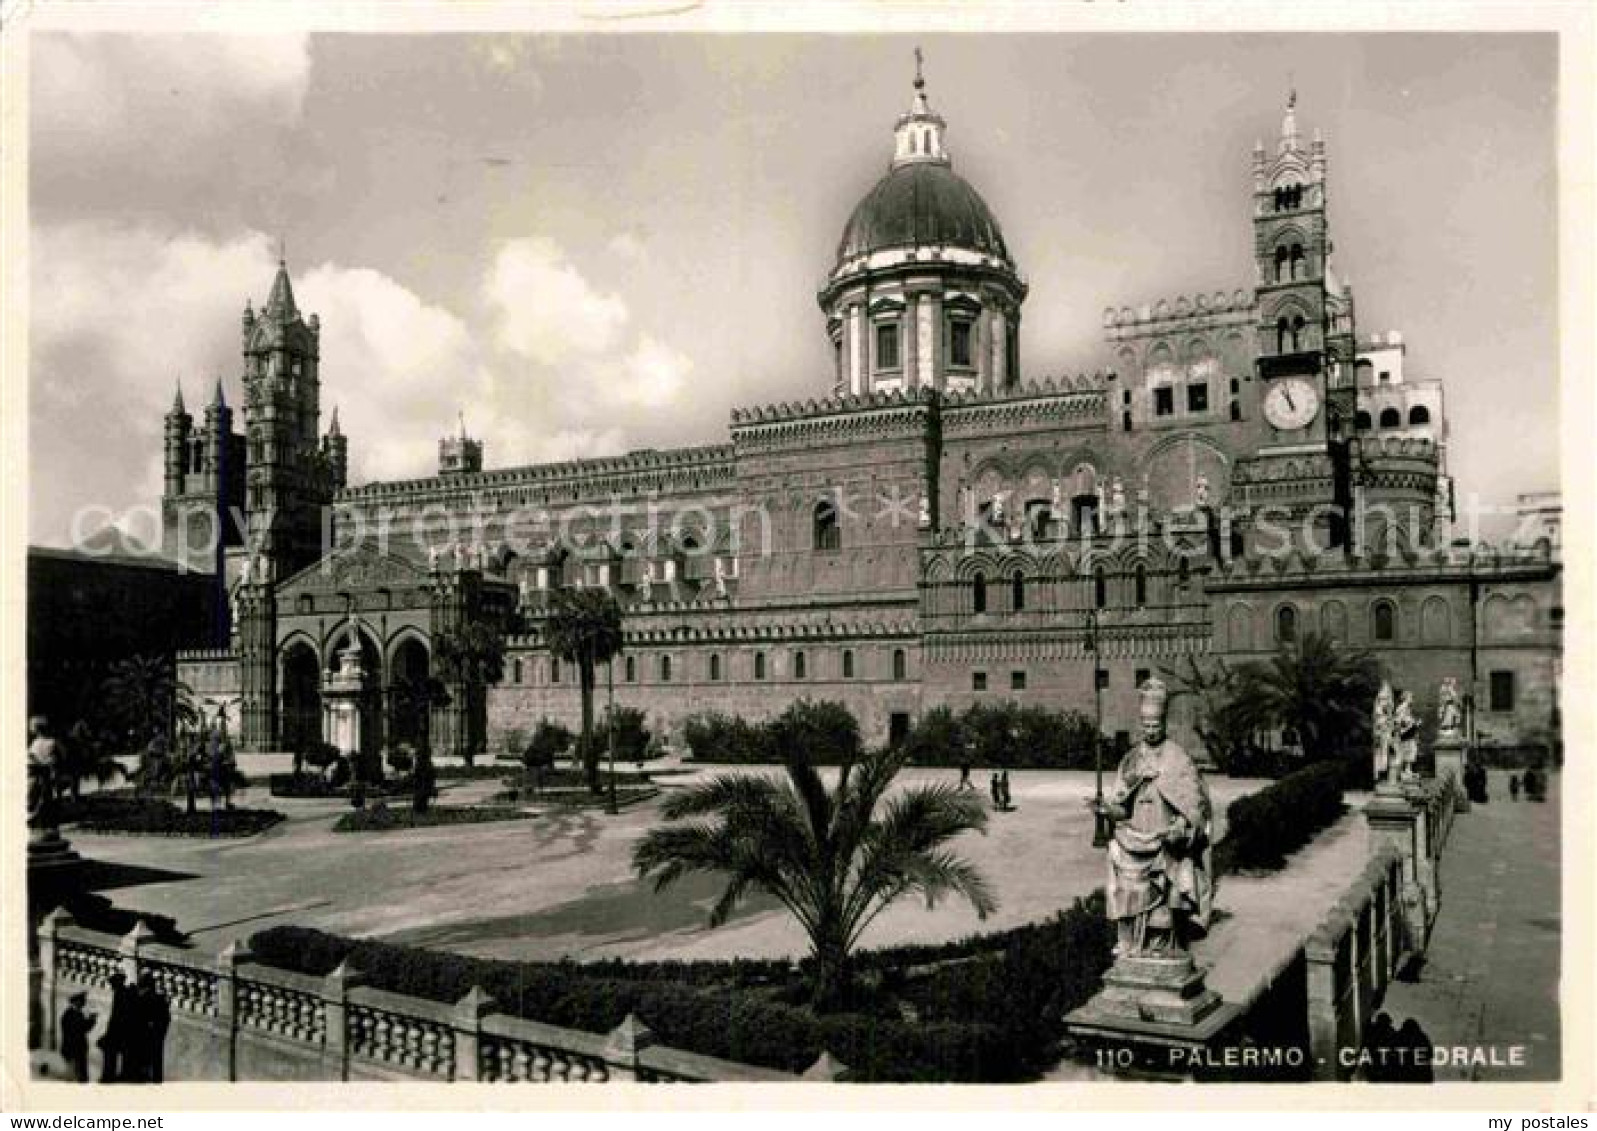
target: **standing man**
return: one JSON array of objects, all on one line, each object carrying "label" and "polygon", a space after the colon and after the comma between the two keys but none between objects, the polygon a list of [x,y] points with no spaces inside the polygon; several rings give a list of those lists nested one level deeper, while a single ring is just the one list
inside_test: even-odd
[{"label": "standing man", "polygon": [[72,1077],[76,1082],[85,1083],[89,1081],[88,1058],[88,1036],[95,1022],[95,1015],[85,1011],[87,997],[85,992],[79,991],[70,996],[69,1003],[60,1020],[60,1053],[72,1071]]},{"label": "standing man", "polygon": [[1155,677],[1140,688],[1141,743],[1123,758],[1103,810],[1115,826],[1108,850],[1107,915],[1117,926],[1116,957],[1146,954],[1173,955],[1187,951],[1191,942],[1206,935],[1213,901],[1212,808],[1207,789],[1190,755],[1166,734],[1167,688]]}]

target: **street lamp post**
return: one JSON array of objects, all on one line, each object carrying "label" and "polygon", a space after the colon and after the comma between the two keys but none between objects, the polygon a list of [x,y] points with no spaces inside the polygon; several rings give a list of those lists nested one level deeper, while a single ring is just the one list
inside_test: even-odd
[{"label": "street lamp post", "polygon": [[609,796],[608,811],[611,815],[618,813],[617,787],[615,765],[615,739],[613,661],[613,657],[607,661],[607,700],[606,720],[609,774]]},{"label": "street lamp post", "polygon": [[1088,635],[1087,646],[1093,657],[1094,727],[1093,739],[1095,782],[1093,807],[1094,821],[1093,845],[1100,848],[1108,844],[1110,833],[1109,823],[1104,810],[1102,779],[1102,688],[1097,610],[1088,610],[1086,623]]}]

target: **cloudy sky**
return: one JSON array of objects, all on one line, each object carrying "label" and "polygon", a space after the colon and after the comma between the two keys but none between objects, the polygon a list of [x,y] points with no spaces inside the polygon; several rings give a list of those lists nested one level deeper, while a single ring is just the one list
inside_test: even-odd
[{"label": "cloudy sky", "polygon": [[733,405],[824,395],[832,380],[816,293],[850,209],[887,167],[894,118],[909,104],[912,45],[924,45],[932,104],[947,118],[955,166],[991,204],[1031,286],[1023,328],[1023,369],[1029,379],[1103,365],[1102,309],[1251,284],[1250,147],[1275,135],[1289,82],[1298,88],[1300,124],[1327,137],[1337,267],[1355,286],[1361,332],[1403,329],[1414,376],[1445,379],[1458,487],[1496,501],[1557,485],[1556,40],[1540,35],[961,35],[957,36],[327,35],[276,38],[34,34],[31,88],[31,539],[64,545],[76,512],[154,502],[160,494],[161,420],[178,379],[195,411],[220,376],[230,401],[240,402],[238,325],[245,298],[264,299],[283,240],[301,307],[323,321],[323,414],[338,406],[356,481],[431,473],[438,439],[462,410],[493,466],[723,440]]}]

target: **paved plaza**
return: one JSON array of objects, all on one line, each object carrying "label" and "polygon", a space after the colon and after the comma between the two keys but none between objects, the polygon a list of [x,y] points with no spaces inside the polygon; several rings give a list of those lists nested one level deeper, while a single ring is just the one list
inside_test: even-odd
[{"label": "paved plaza", "polygon": [[[632,875],[632,846],[658,819],[658,800],[610,816],[602,812],[554,810],[525,821],[368,834],[333,834],[331,825],[348,806],[342,802],[275,799],[253,788],[240,804],[277,807],[288,819],[260,836],[235,842],[73,834],[73,844],[85,857],[165,871],[173,878],[107,892],[119,906],[170,915],[201,949],[217,951],[233,940],[274,924],[295,924],[490,957],[529,959],[620,957],[680,959],[797,956],[806,950],[803,935],[785,911],[756,894],[720,929],[704,925],[720,884],[712,877],[691,877],[661,895]],[[999,893],[999,911],[983,923],[964,902],[944,901],[933,909],[906,899],[879,917],[865,935],[865,946],[941,941],[1037,921],[1103,885],[1105,857],[1091,845],[1091,772],[1015,771],[1012,776],[1015,811],[992,814],[987,834],[964,836],[955,846],[981,869]],[[1210,783],[1218,809],[1265,783],[1216,777]],[[475,782],[448,786],[442,803],[460,804],[483,799],[498,783]],[[909,770],[902,783],[956,779],[953,770]]]},{"label": "paved plaza", "polygon": [[1418,981],[1393,983],[1382,1006],[1398,1022],[1414,1017],[1435,1045],[1495,1048],[1503,1058],[1513,1046],[1524,1046],[1524,1067],[1478,1064],[1435,1068],[1436,1080],[1546,1080],[1559,1078],[1561,902],[1560,897],[1560,775],[1552,774],[1546,803],[1510,800],[1507,772],[1490,773],[1489,801],[1458,817],[1441,862],[1441,905]]}]

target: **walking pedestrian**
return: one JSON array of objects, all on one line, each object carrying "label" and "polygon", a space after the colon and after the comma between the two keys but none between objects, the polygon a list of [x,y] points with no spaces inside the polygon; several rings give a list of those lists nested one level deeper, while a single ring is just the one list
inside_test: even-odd
[{"label": "walking pedestrian", "polygon": [[1000,807],[1006,811],[1012,809],[1012,798],[1010,786],[1010,772],[1006,769],[1001,772],[999,783]]},{"label": "walking pedestrian", "polygon": [[990,776],[990,794],[994,810],[1002,810],[1003,804],[1000,775],[995,770]]}]

